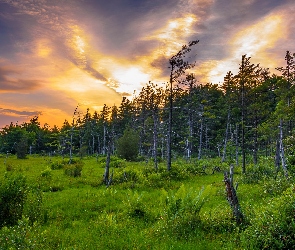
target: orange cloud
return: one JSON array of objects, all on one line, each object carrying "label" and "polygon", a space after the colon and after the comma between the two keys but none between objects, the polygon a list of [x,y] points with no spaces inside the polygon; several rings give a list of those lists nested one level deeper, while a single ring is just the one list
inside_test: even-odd
[{"label": "orange cloud", "polygon": [[252,63],[260,63],[262,67],[268,67],[273,69],[279,65],[276,57],[273,53],[270,57],[270,49],[276,46],[276,44],[287,37],[286,17],[282,13],[278,12],[276,13],[272,13],[256,22],[248,26],[239,27],[236,31],[233,36],[228,39],[228,48],[230,48],[230,52],[227,57],[221,61],[217,60],[209,60],[201,63],[196,70],[200,75],[202,81],[216,83],[222,82],[226,72],[230,71],[237,72],[242,55],[246,54],[249,56],[253,57]]}]

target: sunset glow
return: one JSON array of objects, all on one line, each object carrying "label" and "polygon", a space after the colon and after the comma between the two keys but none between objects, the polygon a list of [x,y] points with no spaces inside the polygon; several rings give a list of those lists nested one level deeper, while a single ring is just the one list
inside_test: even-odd
[{"label": "sunset glow", "polygon": [[138,93],[149,81],[164,83],[169,80],[168,60],[185,44],[193,40],[201,40],[189,56],[191,61],[196,61],[196,66],[192,71],[201,83],[221,83],[227,71],[236,72],[242,55],[246,54],[252,57],[254,63],[258,63],[276,73],[275,68],[284,65],[285,50],[295,51],[295,19],[294,15],[295,3],[287,0],[279,1],[235,1],[189,0],[137,1],[133,0],[123,1],[100,1],[88,0],[56,1],[44,0],[36,1],[0,0],[0,128],[12,122],[24,122],[36,115],[40,116],[40,122],[61,126],[64,120],[72,117],[76,105],[84,112],[88,107],[91,112],[98,111],[105,103],[109,106],[120,104],[123,96],[132,97],[134,91]]}]

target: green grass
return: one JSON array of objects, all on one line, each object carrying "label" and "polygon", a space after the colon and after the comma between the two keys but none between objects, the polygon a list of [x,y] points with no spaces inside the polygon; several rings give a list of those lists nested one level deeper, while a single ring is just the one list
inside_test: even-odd
[{"label": "green grass", "polygon": [[[222,172],[212,173],[212,168],[218,164],[218,160],[204,160],[190,164],[178,159],[172,166],[172,171],[167,173],[164,163],[160,163],[159,170],[155,172],[152,163],[140,162],[124,162],[113,157],[113,184],[108,188],[101,183],[104,171],[104,158],[100,158],[98,162],[94,157],[84,158],[81,176],[75,177],[65,174],[66,163],[60,157],[53,158],[30,156],[23,160],[18,160],[12,155],[0,164],[0,182],[5,182],[7,177],[19,174],[25,176],[28,185],[27,198],[23,213],[23,218],[16,226],[5,226],[0,231],[0,249],[247,249],[250,243],[252,249],[258,249],[276,241],[276,246],[283,246],[283,239],[276,235],[276,231],[286,234],[283,218],[293,223],[290,213],[294,198],[290,193],[286,194],[287,190],[293,187],[291,181],[285,181],[280,175],[276,179],[270,174],[259,176],[259,180],[254,176],[242,176],[239,166],[236,170],[235,180],[239,183],[237,193],[246,221],[243,225],[237,226],[226,198]],[[255,231],[264,226],[258,221],[262,213],[265,218],[269,215],[275,216],[284,227],[276,229],[272,224],[267,225],[274,233],[265,241],[265,245],[259,245],[255,240]],[[279,199],[283,199],[288,195],[288,207],[280,209],[286,214],[272,214],[279,206],[283,206]],[[264,168],[272,169],[272,166],[264,162]],[[227,170],[227,164],[223,164],[221,170]],[[264,237],[262,229],[258,236]],[[271,206],[274,210],[266,210]],[[294,242],[285,235],[289,241]]]}]

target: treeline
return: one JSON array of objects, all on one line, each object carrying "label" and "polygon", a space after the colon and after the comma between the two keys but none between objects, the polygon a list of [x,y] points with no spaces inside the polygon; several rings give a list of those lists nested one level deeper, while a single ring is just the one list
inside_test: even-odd
[{"label": "treeline", "polygon": [[221,84],[202,84],[197,81],[193,74],[186,74],[184,69],[175,79],[171,79],[170,84],[164,87],[149,82],[132,101],[123,96],[120,106],[110,106],[105,105],[101,111],[91,114],[88,109],[83,115],[76,107],[71,121],[66,120],[61,128],[55,126],[51,128],[47,125],[41,126],[37,116],[27,122],[20,124],[10,124],[2,129],[0,140],[0,149],[2,153],[16,153],[20,159],[27,154],[40,154],[79,155],[107,155],[107,151],[113,154],[124,154],[124,147],[131,147],[133,141],[137,146],[138,156],[143,159],[153,158],[156,166],[158,159],[166,159],[168,134],[170,123],[172,128],[171,141],[171,147],[172,157],[198,158],[209,157],[219,157],[223,161],[227,160],[236,163],[243,163],[243,171],[245,171],[245,162],[250,161],[256,164],[259,156],[275,156],[277,167],[281,165],[292,164],[294,144],[293,132],[294,128],[295,104],[294,86],[295,72],[294,54],[287,51],[285,57],[286,65],[277,69],[279,74],[270,74],[268,69],[251,63],[251,58],[244,55],[239,66],[239,71],[235,75],[229,70]]}]

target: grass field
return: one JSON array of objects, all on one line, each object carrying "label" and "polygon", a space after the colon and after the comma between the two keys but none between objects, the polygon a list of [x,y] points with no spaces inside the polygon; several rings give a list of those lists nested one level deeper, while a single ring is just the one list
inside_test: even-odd
[{"label": "grass field", "polygon": [[[111,158],[111,172],[113,172],[113,184],[107,188],[102,182],[106,158],[91,157],[76,161],[70,166],[62,158],[31,156],[23,160],[17,160],[13,155],[8,158],[2,156],[0,164],[1,196],[0,204],[3,208],[3,194],[7,196],[9,183],[23,189],[24,198],[12,208],[22,212],[15,223],[2,225],[0,232],[0,249],[264,249],[289,249],[294,245],[295,219],[295,196],[292,176],[287,180],[283,175],[274,173],[271,159],[263,159],[259,166],[248,166],[247,175],[242,175],[239,167],[235,168],[235,181],[238,185],[237,192],[245,220],[241,225],[237,225],[233,217],[231,209],[226,199],[225,186],[223,180],[223,171],[228,170],[229,164],[220,164],[218,159],[187,162],[180,159],[175,161],[170,172],[165,171],[165,163],[160,163],[158,172],[154,168],[152,162],[126,162],[115,157]],[[222,171],[213,173],[213,167],[219,165]],[[25,180],[25,184],[16,181],[21,177]]]}]

